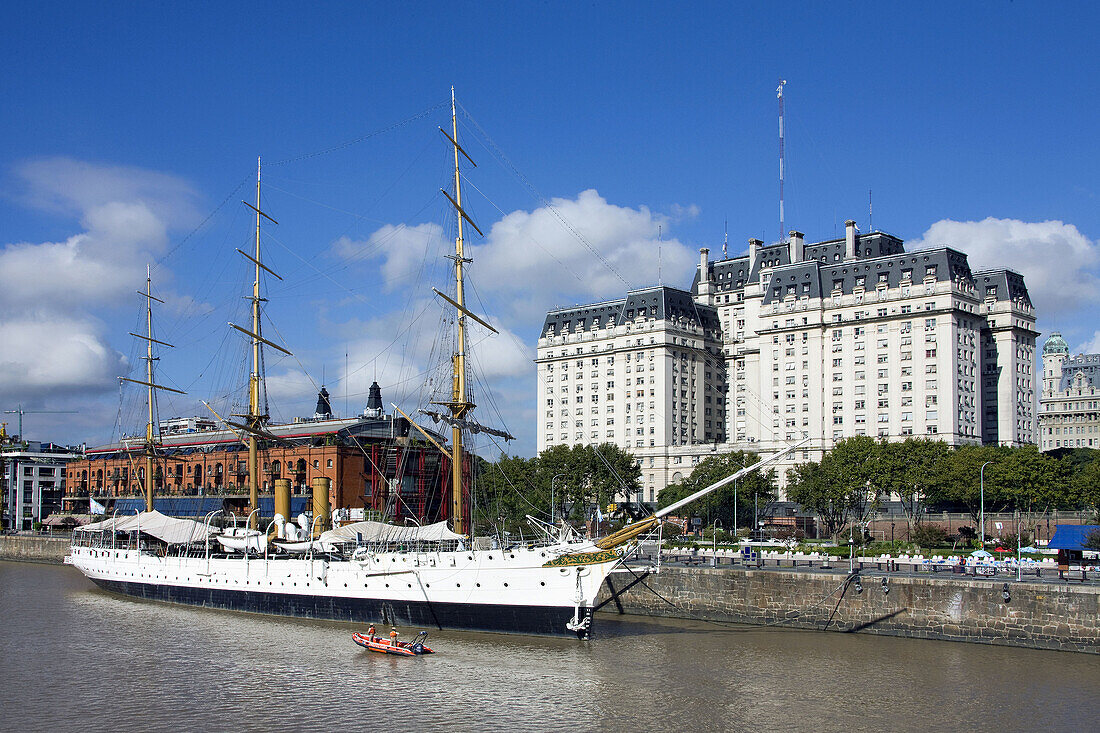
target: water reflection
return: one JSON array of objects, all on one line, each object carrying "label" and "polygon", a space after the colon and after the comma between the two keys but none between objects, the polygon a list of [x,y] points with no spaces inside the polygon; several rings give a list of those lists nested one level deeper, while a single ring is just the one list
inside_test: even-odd
[{"label": "water reflection", "polygon": [[433,632],[429,642],[439,653],[428,657],[400,658],[368,653],[350,641],[352,625],[213,611],[119,598],[98,590],[70,568],[0,562],[0,632],[5,652],[0,657],[0,703],[7,728],[109,730],[132,726],[152,731],[201,728],[242,730],[366,728],[484,730],[676,730],[718,727],[723,730],[911,730],[981,728],[1068,730],[1089,729],[1095,721],[1100,662],[1095,656],[867,636],[600,615],[597,639],[592,642],[460,632]]}]

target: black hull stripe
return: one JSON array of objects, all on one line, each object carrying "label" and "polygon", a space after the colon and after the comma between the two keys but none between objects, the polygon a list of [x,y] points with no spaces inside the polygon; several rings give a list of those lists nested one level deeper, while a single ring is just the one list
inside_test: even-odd
[{"label": "black hull stripe", "polygon": [[587,633],[579,634],[567,630],[566,623],[572,620],[574,609],[546,606],[521,606],[419,602],[263,592],[140,583],[91,578],[96,585],[108,591],[138,598],[210,608],[250,612],[270,615],[366,623],[385,623],[429,629],[439,628],[554,636],[576,636],[589,639],[591,633],[591,609],[586,610],[589,620]]}]

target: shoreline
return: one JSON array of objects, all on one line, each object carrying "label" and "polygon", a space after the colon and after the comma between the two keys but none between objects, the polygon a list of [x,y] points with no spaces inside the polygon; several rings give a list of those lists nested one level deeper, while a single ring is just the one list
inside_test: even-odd
[{"label": "shoreline", "polygon": [[[842,573],[823,573],[789,568],[681,567],[663,564],[658,574],[642,568],[609,576],[596,600],[600,613],[732,622],[756,626],[773,626],[846,633],[859,633],[1100,654],[1100,629],[1094,621],[1100,616],[1100,587],[1079,584],[1024,581],[1020,582],[943,575],[918,577],[864,569],[859,588]],[[69,538],[27,535],[0,535],[0,560],[61,565],[69,547]]]}]

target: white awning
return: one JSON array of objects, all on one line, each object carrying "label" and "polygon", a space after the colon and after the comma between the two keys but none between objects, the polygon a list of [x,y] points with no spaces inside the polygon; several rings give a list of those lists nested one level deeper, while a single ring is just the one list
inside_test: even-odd
[{"label": "white awning", "polygon": [[209,527],[193,520],[168,517],[155,510],[134,515],[117,517],[78,528],[74,531],[91,532],[104,532],[109,531],[122,532],[139,531],[150,535],[170,544],[186,544],[204,539],[210,533],[217,531],[215,527]]},{"label": "white awning", "polygon": [[321,542],[332,544],[347,542],[388,542],[393,543],[427,541],[463,540],[464,537],[449,530],[445,521],[425,526],[400,526],[370,521],[364,521],[350,524],[324,532],[319,538]]}]

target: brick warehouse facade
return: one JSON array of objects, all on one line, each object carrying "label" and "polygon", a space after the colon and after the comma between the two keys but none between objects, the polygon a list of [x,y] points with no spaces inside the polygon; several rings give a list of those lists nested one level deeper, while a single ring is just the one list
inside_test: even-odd
[{"label": "brick warehouse facade", "polygon": [[[340,419],[300,419],[290,424],[267,426],[282,441],[261,441],[259,458],[261,506],[271,497],[275,479],[290,479],[293,496],[309,496],[313,479],[321,477],[331,479],[330,504],[334,509],[362,510],[400,522],[409,517],[421,522],[436,521],[446,516],[445,488],[450,470],[449,461],[438,450],[411,434],[409,423],[401,417],[381,416]],[[225,430],[208,429],[162,436],[164,458],[157,458],[153,476],[155,496],[174,514],[201,514],[222,506],[246,513],[253,508],[248,506],[248,450],[237,435]],[[87,450],[84,457],[66,466],[65,510],[87,511],[92,498],[111,511],[122,506],[128,511],[141,502],[145,468],[140,440],[127,440]]]}]

